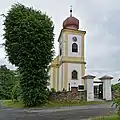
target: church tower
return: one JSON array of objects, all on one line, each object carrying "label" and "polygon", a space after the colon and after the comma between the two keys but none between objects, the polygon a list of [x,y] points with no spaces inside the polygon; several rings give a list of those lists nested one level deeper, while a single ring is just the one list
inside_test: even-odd
[{"label": "church tower", "polygon": [[79,20],[76,18],[72,16],[72,9],[70,9],[70,15],[63,23],[63,28],[60,33],[58,40],[59,44],[59,55],[55,58],[51,64],[51,82],[50,80],[51,87],[55,88],[58,91],[62,91],[63,89],[67,91],[77,91],[84,90],[84,80],[82,79],[82,75],[83,77],[85,73],[85,67],[84,50],[84,38],[86,31],[79,30]]}]

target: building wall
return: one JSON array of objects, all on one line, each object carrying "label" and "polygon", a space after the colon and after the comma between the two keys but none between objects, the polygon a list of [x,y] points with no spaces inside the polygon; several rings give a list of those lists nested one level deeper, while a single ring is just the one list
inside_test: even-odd
[{"label": "building wall", "polygon": [[[58,52],[59,50],[60,60],[58,61],[61,61],[63,57],[64,55],[65,57],[65,34],[63,33],[60,38],[59,41],[59,48]],[[60,48],[62,51],[62,55],[60,55]]]},{"label": "building wall", "polygon": [[[81,57],[82,44],[81,43],[81,35],[68,34],[68,56],[73,57]],[[78,47],[78,52],[74,53],[76,52],[72,52],[72,44],[75,43],[79,46]],[[74,42],[72,38],[75,37],[78,39],[76,40],[78,41]]]},{"label": "building wall", "polygon": [[61,91],[62,87],[61,88],[62,84],[62,64],[59,68],[59,91]]},{"label": "building wall", "polygon": [[59,68],[59,91],[62,91],[64,87],[67,91],[68,85],[68,66],[67,68],[68,63],[62,63]]},{"label": "building wall", "polygon": [[86,82],[87,94],[87,101],[94,101],[94,92],[93,79],[86,79],[86,80],[85,84]]},{"label": "building wall", "polygon": [[[68,85],[70,82],[70,86],[73,87],[78,87],[78,85],[82,85],[82,77],[81,64],[72,63],[68,63]],[[72,80],[72,71],[75,70],[78,72],[78,80]]]},{"label": "building wall", "polygon": [[62,57],[62,54],[61,56],[60,53],[60,49],[62,49],[62,53],[63,55],[63,49],[64,51],[63,44],[62,38],[60,38],[59,43],[59,49],[58,49],[60,57],[59,61],[61,61]]},{"label": "building wall", "polygon": [[[52,65],[54,66],[51,70],[51,87],[55,88],[58,91],[62,91],[64,87],[67,90],[69,90],[69,82],[71,86],[77,86],[78,88],[78,85],[84,84],[84,80],[81,79],[82,75],[83,77],[85,73],[84,54],[84,33],[80,31],[77,31],[65,29],[61,31],[59,38],[59,55],[60,53],[60,47],[62,50],[62,55],[58,57],[60,58],[56,60],[56,58],[53,60]],[[73,36],[77,37],[77,41],[76,42],[78,46],[78,53],[73,53],[72,50],[72,44],[74,41],[72,39]],[[73,69],[77,70],[78,74],[78,80],[75,81],[71,80],[71,73]]]},{"label": "building wall", "polygon": [[53,88],[53,67],[51,67],[50,70],[50,88]]},{"label": "building wall", "polygon": [[55,88],[57,91],[59,87],[58,84],[59,86],[59,56],[56,57],[56,59],[55,57],[51,63],[50,72],[50,87],[48,88],[52,89],[50,88]]},{"label": "building wall", "polygon": [[[79,64],[81,67],[81,76],[84,76],[85,74],[85,67],[84,52],[84,36],[85,34],[79,31],[66,30],[64,33],[64,37],[63,37],[65,40],[65,57],[64,57],[61,59],[67,63],[72,63]],[[72,45],[74,42],[72,39],[73,37],[77,37],[77,41],[74,43],[77,43],[78,47],[78,51],[77,53],[73,52],[72,51]],[[82,80],[82,84],[84,84],[84,80]]]},{"label": "building wall", "polygon": [[57,85],[56,91],[59,91],[59,67],[57,67],[57,80],[56,87]]},{"label": "building wall", "polygon": [[59,68],[57,67],[51,67],[51,68],[50,72],[51,70],[50,78],[50,88],[49,86],[50,90],[52,88],[54,88],[57,92],[59,88]]},{"label": "building wall", "polygon": [[57,90],[57,86],[58,82],[57,82],[58,70],[57,71],[58,68],[56,66],[55,70],[55,74],[56,72],[54,83],[55,81],[54,85],[55,83],[55,90]]},{"label": "building wall", "polygon": [[[71,63],[64,63],[60,66],[59,71],[59,91],[62,91],[64,87],[68,92],[69,88],[69,82],[71,86],[72,87],[78,87],[78,85],[83,85],[82,78],[82,72],[81,68],[82,70],[81,66],[83,66],[81,64]],[[72,80],[71,76],[72,78],[71,74],[73,70],[76,70],[78,73],[78,80]]]},{"label": "building wall", "polygon": [[67,90],[68,85],[67,87],[67,85],[68,81],[67,83],[68,79],[68,73],[67,69],[68,71],[67,67],[67,63],[62,63],[61,68],[62,75],[60,76],[62,77],[61,80],[61,90],[63,90],[63,88]]},{"label": "building wall", "polygon": [[52,69],[52,77],[53,75],[52,80],[52,84],[51,88],[55,88],[56,90],[56,77],[57,73],[56,72],[56,68],[54,66]]},{"label": "building wall", "polygon": [[111,80],[103,80],[103,99],[110,100],[112,100],[111,87]]},{"label": "building wall", "polygon": [[[84,58],[84,37],[86,32],[84,31],[76,30],[78,31],[74,30],[70,30],[67,29],[63,30],[62,35],[63,33],[63,39],[65,42],[65,56],[72,57],[82,57],[83,60]],[[71,44],[73,43],[72,38],[74,36],[78,37],[77,38],[77,42],[75,43],[78,43],[79,47],[79,52],[77,56],[75,55],[77,54],[72,53],[71,50]],[[81,52],[81,56],[80,54]]]}]

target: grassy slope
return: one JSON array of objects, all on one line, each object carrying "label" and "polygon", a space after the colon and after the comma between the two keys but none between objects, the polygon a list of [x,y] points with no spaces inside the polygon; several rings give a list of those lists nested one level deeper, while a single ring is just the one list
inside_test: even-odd
[{"label": "grassy slope", "polygon": [[24,108],[24,106],[22,102],[12,102],[12,100],[4,100],[3,102],[3,106],[15,108]]}]

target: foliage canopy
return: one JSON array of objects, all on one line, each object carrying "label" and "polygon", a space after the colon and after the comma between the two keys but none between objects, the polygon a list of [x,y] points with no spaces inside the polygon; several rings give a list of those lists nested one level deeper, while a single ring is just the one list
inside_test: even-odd
[{"label": "foliage canopy", "polygon": [[120,117],[120,83],[118,83],[114,85],[113,84],[112,88],[114,92],[114,94],[117,94],[114,99],[113,105],[116,104],[114,105],[118,108],[118,112],[117,112]]},{"label": "foliage canopy", "polygon": [[5,33],[4,34],[5,44],[5,48],[9,61],[13,64],[18,67],[21,75],[20,84],[23,102],[28,106],[34,106],[37,104],[42,104],[46,101],[47,97],[47,93],[48,94],[46,90],[47,86],[47,81],[49,78],[48,71],[49,73],[49,64],[51,61],[54,54],[54,48],[53,50],[54,42],[54,34],[53,32],[54,28],[52,20],[45,14],[40,11],[34,10],[33,8],[25,7],[24,5],[20,4],[14,4],[8,12],[5,18],[4,23],[4,29]]}]

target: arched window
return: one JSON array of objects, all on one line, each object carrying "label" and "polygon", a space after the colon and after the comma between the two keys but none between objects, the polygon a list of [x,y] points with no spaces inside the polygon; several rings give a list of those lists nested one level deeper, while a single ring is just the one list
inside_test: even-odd
[{"label": "arched window", "polygon": [[76,70],[73,70],[72,73],[72,79],[78,79],[78,74]]},{"label": "arched window", "polygon": [[78,52],[78,45],[75,43],[73,43],[72,46],[72,52]]}]

